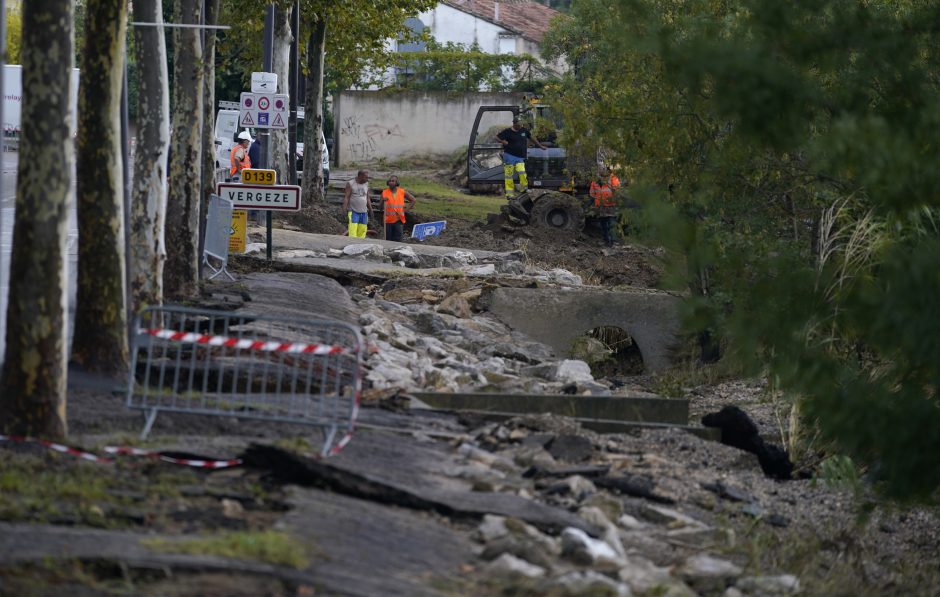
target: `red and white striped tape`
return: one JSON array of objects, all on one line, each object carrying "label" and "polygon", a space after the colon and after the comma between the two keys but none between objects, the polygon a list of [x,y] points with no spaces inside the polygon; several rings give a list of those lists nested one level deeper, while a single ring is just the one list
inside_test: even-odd
[{"label": "red and white striped tape", "polygon": [[154,328],[141,328],[138,333],[148,335],[167,340],[178,342],[270,352],[279,352],[295,354],[331,355],[349,353],[351,350],[338,346],[301,343],[285,343],[234,338]]},{"label": "red and white striped tape", "polygon": [[[130,447],[116,447],[108,446],[103,448],[104,452],[115,455],[152,458],[168,463],[206,469],[221,469],[242,465],[242,459],[214,460],[186,459],[167,456],[160,452]],[[54,451],[77,457],[88,461],[105,464],[111,464],[115,462],[114,458],[100,456],[93,453],[47,440],[16,435],[0,435],[0,442],[5,441],[17,443],[36,443]]]}]

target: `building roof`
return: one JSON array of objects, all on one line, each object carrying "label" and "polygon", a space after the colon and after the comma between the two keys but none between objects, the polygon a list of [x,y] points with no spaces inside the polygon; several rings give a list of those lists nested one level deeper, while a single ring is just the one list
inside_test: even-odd
[{"label": "building roof", "polygon": [[[505,0],[498,2],[491,0],[443,0],[442,3],[492,23],[500,25],[536,42],[540,42],[549,28],[551,19],[562,13],[544,5],[528,0]],[[498,19],[496,12],[497,3],[499,7]]]}]

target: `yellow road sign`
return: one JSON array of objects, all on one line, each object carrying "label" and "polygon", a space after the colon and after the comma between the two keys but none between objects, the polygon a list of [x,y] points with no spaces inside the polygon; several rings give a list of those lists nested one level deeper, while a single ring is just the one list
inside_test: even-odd
[{"label": "yellow road sign", "polygon": [[241,182],[247,184],[274,185],[276,184],[276,171],[272,169],[245,169],[241,171]]},{"label": "yellow road sign", "polygon": [[232,210],[232,221],[230,230],[229,247],[229,253],[244,253],[246,249],[247,237],[247,210]]}]

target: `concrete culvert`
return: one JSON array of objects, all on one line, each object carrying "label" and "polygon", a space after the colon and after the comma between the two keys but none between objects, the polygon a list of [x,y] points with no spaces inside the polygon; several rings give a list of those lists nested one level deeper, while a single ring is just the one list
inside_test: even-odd
[{"label": "concrete culvert", "polygon": [[529,224],[534,227],[561,232],[572,233],[580,232],[584,228],[585,218],[584,211],[578,199],[574,197],[560,192],[546,191],[534,199],[529,218]]},{"label": "concrete culvert", "polygon": [[588,363],[595,378],[642,374],[644,370],[644,364],[641,352],[638,346],[626,331],[619,327],[613,326],[601,326],[590,330],[575,340],[572,347],[572,357]]}]

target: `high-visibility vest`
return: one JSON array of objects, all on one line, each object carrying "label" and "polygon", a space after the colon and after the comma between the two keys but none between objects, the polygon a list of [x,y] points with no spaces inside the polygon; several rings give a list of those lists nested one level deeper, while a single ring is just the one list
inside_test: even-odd
[{"label": "high-visibility vest", "polygon": [[620,186],[620,181],[615,175],[611,175],[608,182],[600,185],[596,181],[592,181],[589,192],[594,201],[594,205],[600,207],[616,207],[616,202],[613,198],[614,190]]},{"label": "high-visibility vest", "polygon": [[251,168],[251,162],[246,148],[244,151],[244,157],[240,162],[236,161],[235,153],[242,146],[238,142],[232,149],[230,155],[230,161],[231,165],[230,174],[234,175],[243,169],[247,168]]},{"label": "high-visibility vest", "polygon": [[398,186],[394,194],[387,188],[383,190],[382,194],[385,204],[385,223],[393,223],[397,221],[406,222],[404,210],[405,196],[405,190]]}]

